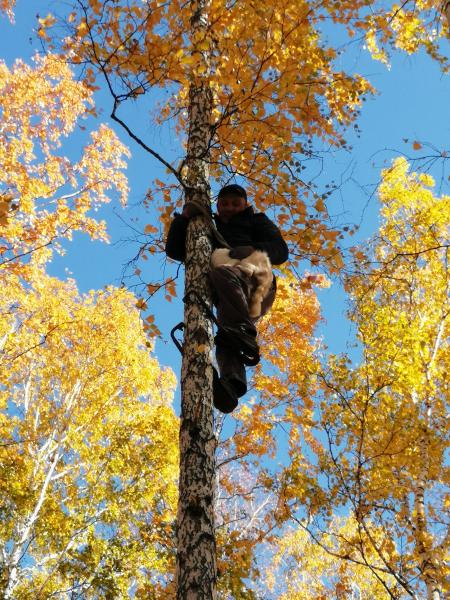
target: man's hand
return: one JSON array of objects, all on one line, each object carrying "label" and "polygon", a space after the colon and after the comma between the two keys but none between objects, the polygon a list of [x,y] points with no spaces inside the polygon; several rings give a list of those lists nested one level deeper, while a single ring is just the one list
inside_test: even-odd
[{"label": "man's hand", "polygon": [[186,203],[183,207],[183,211],[180,215],[186,219],[192,219],[190,218],[195,217],[198,215],[205,215],[205,217],[207,213],[206,209],[202,210],[195,202],[186,202]]},{"label": "man's hand", "polygon": [[194,203],[188,202],[183,207],[182,213],[181,213],[184,218],[189,219],[198,215],[202,214],[202,212]]},{"label": "man's hand", "polygon": [[230,258],[241,260],[246,258],[250,255],[256,250],[253,246],[238,246],[233,248],[232,248],[229,253]]}]

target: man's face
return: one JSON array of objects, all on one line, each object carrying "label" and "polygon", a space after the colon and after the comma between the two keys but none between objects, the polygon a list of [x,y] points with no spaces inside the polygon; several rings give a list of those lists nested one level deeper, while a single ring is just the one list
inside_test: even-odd
[{"label": "man's face", "polygon": [[247,206],[247,202],[244,197],[232,194],[228,194],[223,196],[218,199],[217,206],[218,213],[221,220],[226,223],[230,220],[231,217],[238,213],[243,211]]}]

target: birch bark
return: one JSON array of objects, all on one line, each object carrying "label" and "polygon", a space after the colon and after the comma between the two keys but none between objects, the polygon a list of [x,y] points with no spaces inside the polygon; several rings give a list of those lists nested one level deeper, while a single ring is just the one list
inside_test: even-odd
[{"label": "birch bark", "polygon": [[419,474],[417,487],[414,494],[414,531],[416,546],[420,559],[420,568],[427,593],[427,600],[441,600],[441,589],[437,572],[436,560],[433,550],[433,538],[428,526],[425,494],[428,487],[429,455],[430,437],[432,433],[431,423],[432,417],[432,399],[431,370],[441,344],[444,330],[444,325],[447,314],[446,312],[440,321],[430,362],[427,366],[425,373],[427,384],[427,392],[424,404],[424,414],[422,432],[419,442],[423,463]]},{"label": "birch bark", "polygon": [[[179,499],[177,521],[177,563],[176,578],[177,600],[215,599],[216,595],[216,580],[217,574],[214,511],[215,489],[215,455],[216,443],[213,424],[212,397],[212,326],[209,319],[191,294],[185,304],[185,316],[184,347],[181,379],[182,403],[181,407]],[[208,80],[209,52],[201,51],[201,59],[204,67],[202,76],[192,78],[189,94],[189,125],[187,155],[187,185],[186,200],[200,203],[210,208],[209,163],[209,150],[211,135],[212,96]],[[208,274],[212,249],[208,225],[204,217],[196,217],[189,223],[186,250],[185,271],[185,293],[195,292],[211,306],[211,295],[208,279]],[[193,41],[208,37],[208,0],[191,1],[192,11],[191,25]]]}]

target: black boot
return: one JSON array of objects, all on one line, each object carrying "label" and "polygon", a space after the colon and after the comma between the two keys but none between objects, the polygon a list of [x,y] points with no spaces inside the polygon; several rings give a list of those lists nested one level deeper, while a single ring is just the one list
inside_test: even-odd
[{"label": "black boot", "polygon": [[217,370],[213,367],[213,403],[215,408],[226,414],[231,413],[238,405],[238,396],[232,384],[218,375]]},{"label": "black boot", "polygon": [[243,363],[248,366],[256,366],[260,361],[259,347],[256,341],[256,328],[242,324],[238,324],[233,326],[227,326],[219,327],[218,331],[215,337],[215,344],[218,346],[226,347],[238,353]]}]

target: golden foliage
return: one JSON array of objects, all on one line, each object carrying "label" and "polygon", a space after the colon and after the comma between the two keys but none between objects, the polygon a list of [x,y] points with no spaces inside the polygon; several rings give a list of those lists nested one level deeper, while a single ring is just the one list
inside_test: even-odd
[{"label": "golden foliage", "polygon": [[[428,176],[408,173],[405,162],[398,162],[385,175],[380,191],[384,222],[370,249],[354,249],[356,272],[346,283],[355,305],[351,316],[359,332],[361,363],[353,366],[347,357],[331,357],[326,372],[320,372],[310,337],[319,315],[314,295],[287,282],[281,289],[266,339],[261,325],[262,346],[274,372],[256,375],[255,384],[262,392],[260,401],[247,403],[236,415],[236,430],[232,440],[223,445],[223,463],[239,456],[251,483],[280,492],[275,518],[280,523],[301,506],[311,527],[323,535],[327,527],[357,527],[357,535],[349,538],[349,552],[365,553],[368,568],[392,594],[420,592],[436,584],[444,589],[443,554],[446,544],[443,482],[446,476],[442,453],[446,436],[444,409],[449,397],[445,374],[448,369],[448,284],[447,280],[448,198],[434,198]],[[289,0],[263,5],[246,0],[231,4],[222,0],[208,1],[209,29],[200,35],[191,33],[191,3],[150,1],[138,4],[89,0],[84,11],[73,10],[66,19],[72,34],[62,41],[63,50],[74,62],[87,63],[85,83],[93,88],[98,71],[106,78],[119,103],[158,87],[167,91],[168,100],[158,107],[157,123],[173,117],[181,144],[189,127],[188,92],[192,81],[207,80],[214,103],[209,162],[214,180],[243,177],[258,209],[271,208],[293,250],[293,262],[308,257],[314,265],[326,259],[331,270],[340,270],[343,261],[336,249],[339,233],[325,227],[326,197],[317,195],[302,178],[305,163],[315,156],[314,143],[332,148],[345,147],[345,128],[355,120],[364,97],[373,91],[369,80],[340,70],[338,52],[322,38],[321,28],[331,22],[350,36],[362,34],[373,57],[388,63],[391,50],[398,48],[409,53],[424,49],[448,71],[448,61],[439,52],[440,39],[449,32],[446,22],[440,19],[440,7],[430,0],[398,5],[359,0],[317,3]],[[273,514],[257,522],[261,531],[233,532],[233,542],[242,552],[228,583],[237,590],[249,571],[251,545],[273,526]],[[261,464],[278,456],[274,433],[279,427],[287,430],[290,462],[277,482]],[[161,220],[167,222],[176,201],[172,188],[161,181]],[[245,478],[238,487],[223,468],[222,488],[246,496]],[[55,19],[50,15],[41,20],[41,36],[47,40]],[[186,183],[186,160],[171,170],[179,181]],[[334,510],[347,511],[350,520],[343,526],[332,519]],[[225,525],[223,556],[231,556]],[[323,397],[316,407],[312,398],[319,390]],[[334,590],[342,596],[347,589]]]},{"label": "golden foliage", "polygon": [[15,6],[16,0],[1,0],[0,3],[0,12],[2,12],[6,14],[12,22],[14,19],[14,13],[13,11]]},{"label": "golden foliage", "polygon": [[[250,195],[260,209],[274,208],[277,219],[293,249],[292,261],[308,256],[316,263],[324,261],[333,272],[343,267],[337,247],[338,232],[326,228],[327,209],[325,203],[328,194],[318,195],[304,176],[311,160],[318,156],[315,148],[345,147],[345,128],[356,119],[364,97],[373,91],[367,78],[343,71],[338,67],[340,54],[322,35],[323,24],[329,23],[341,32],[345,30],[350,38],[358,34],[367,37],[367,46],[374,58],[388,61],[391,49],[399,49],[411,53],[423,48],[447,70],[447,61],[439,52],[440,39],[447,33],[447,24],[434,0],[425,0],[410,6],[360,0],[354,1],[312,3],[305,0],[284,0],[260,6],[249,0],[231,4],[223,0],[209,0],[207,7],[208,26],[194,33],[191,28],[192,5],[175,0],[164,3],[153,0],[131,6],[124,2],[105,3],[99,0],[88,0],[81,11],[75,4],[65,20],[71,34],[63,40],[51,36],[55,19],[50,13],[40,24],[42,36],[71,56],[75,62],[91,64],[85,71],[85,81],[92,86],[99,73],[105,77],[119,104],[129,98],[135,99],[154,88],[166,89],[169,99],[156,107],[156,121],[161,124],[173,116],[179,141],[183,144],[189,125],[188,96],[191,82],[206,80],[213,95],[213,119],[211,123],[210,174],[216,180],[228,180],[233,176],[245,178]],[[166,207],[161,216],[166,224],[179,197],[178,189],[164,183],[161,198]],[[179,180],[186,182],[186,161],[182,161],[178,171],[172,167]]]},{"label": "golden foliage", "polygon": [[365,26],[367,30],[367,39],[369,48],[374,58],[387,62],[387,52],[378,50],[378,45],[391,49],[399,49],[409,54],[414,53],[422,49],[441,65],[444,72],[448,72],[449,68],[448,58],[442,54],[440,45],[442,38],[448,36],[449,31],[447,19],[443,13],[445,2],[438,2],[434,0],[423,0],[413,4],[406,2],[393,4],[385,10],[381,9],[376,13],[365,18]]},{"label": "golden foliage", "polygon": [[[277,461],[286,461],[286,444],[293,447],[302,430],[307,430],[311,424],[311,390],[315,386],[313,373],[317,370],[314,354],[316,345],[312,336],[319,317],[319,304],[311,287],[312,283],[325,284],[310,275],[299,285],[290,275],[278,279],[278,295],[271,314],[259,324],[259,338],[266,363],[264,375],[259,368],[252,383],[260,394],[259,399],[252,398],[242,404],[235,413],[230,435],[221,442],[218,453],[219,486],[217,535],[219,576],[218,588],[222,593],[249,600],[258,597],[254,590],[259,574],[255,564],[255,554],[257,546],[272,537],[274,525],[280,517],[276,491],[279,468]],[[288,379],[290,370],[302,370],[299,379]]]},{"label": "golden foliage", "polygon": [[[109,201],[111,193],[118,193],[124,203],[128,193],[127,181],[122,171],[128,151],[118,140],[112,130],[103,125],[91,133],[91,141],[85,145],[80,159],[74,163],[60,151],[64,139],[74,133],[80,118],[88,116],[93,110],[92,92],[83,84],[75,80],[67,64],[53,56],[36,57],[32,67],[18,60],[11,70],[4,63],[0,63],[0,186],[2,193],[0,204],[0,268],[25,272],[27,263],[44,263],[51,256],[52,248],[61,249],[59,242],[62,238],[70,239],[74,231],[84,231],[93,239],[107,239],[105,224],[88,215],[89,211],[99,209],[102,204]],[[18,260],[25,257],[27,261]]]},{"label": "golden foliage", "polygon": [[3,599],[29,600],[72,593],[87,598],[128,598],[131,588],[138,597],[147,597],[144,592],[150,580],[154,592],[165,598],[173,567],[173,522],[177,496],[176,475],[178,462],[177,421],[171,405],[176,380],[171,370],[162,368],[151,354],[134,296],[123,289],[108,288],[80,296],[73,280],[64,282],[46,275],[45,267],[53,246],[76,230],[86,232],[93,238],[106,239],[105,225],[88,214],[109,200],[110,191],[118,191],[124,201],[128,186],[122,171],[127,151],[105,125],[94,132],[79,161],[72,163],[60,150],[66,136],[74,132],[78,119],[92,110],[92,93],[82,84],[76,82],[67,66],[51,56],[36,59],[33,68],[18,61],[11,72],[3,63],[0,67],[2,148],[0,152],[2,195],[0,199],[0,427],[1,503],[0,536],[2,546],[0,592]]},{"label": "golden foliage", "polygon": [[[352,299],[351,319],[358,329],[360,362],[354,366],[347,356],[332,356],[319,381],[323,395],[317,412],[318,418],[315,447],[298,445],[298,459],[285,469],[281,506],[304,514],[306,527],[314,536],[338,535],[330,518],[334,511],[347,514],[358,526],[350,545],[354,552],[364,552],[368,566],[390,593],[428,595],[436,588],[445,596],[448,584],[444,566],[448,538],[447,483],[448,475],[443,456],[449,439],[446,415],[448,410],[449,310],[448,232],[450,223],[449,197],[436,197],[431,189],[434,183],[429,175],[409,172],[407,161],[400,159],[384,172],[379,192],[382,218],[379,234],[365,250],[355,250],[355,271],[347,280],[347,290]],[[346,561],[350,552],[348,548],[340,557]]]},{"label": "golden foliage", "polygon": [[[268,585],[271,593],[277,592],[276,598],[280,600],[320,600],[353,598],[357,597],[361,600],[387,600],[391,597],[378,579],[373,577],[365,564],[366,559],[374,562],[378,559],[378,566],[382,570],[384,565],[374,553],[364,554],[352,545],[352,540],[356,539],[358,526],[354,519],[334,518],[329,530],[324,532],[321,536],[313,540],[306,530],[300,528],[289,531],[277,541],[275,555],[266,575]],[[381,537],[378,531],[377,539]]]},{"label": "golden foliage", "polygon": [[173,435],[179,425],[170,405],[176,381],[173,372],[160,368],[156,359],[149,356],[134,297],[124,290],[112,288],[79,296],[73,281],[62,282],[37,271],[36,278],[24,286],[12,273],[2,280],[0,299],[2,353],[0,363],[2,383],[1,391],[0,458],[3,474],[0,493],[3,508],[0,535],[5,550],[2,589],[4,598],[30,599],[72,589],[91,598],[126,598],[133,582],[139,586],[150,578],[166,574],[172,560],[170,551],[173,520],[177,494],[175,481],[178,459],[177,437]]},{"label": "golden foliage", "polygon": [[[163,4],[154,0],[131,7],[124,3],[106,3],[91,0],[81,12],[74,10],[66,20],[72,34],[63,40],[63,53],[72,55],[75,62],[89,62],[92,66],[86,70],[86,82],[93,86],[98,70],[106,77],[113,90],[120,80],[120,98],[136,98],[153,87],[166,89],[170,92],[166,103],[158,107],[157,122],[162,123],[169,117],[175,117],[177,134],[182,142],[188,129],[188,93],[190,82],[206,77],[213,96],[213,111],[211,155],[208,159],[213,179],[226,179],[232,174],[247,178],[249,191],[258,208],[276,205],[276,216],[299,255],[312,254],[329,261],[331,268],[339,268],[336,252],[336,236],[330,236],[323,222],[325,206],[314,207],[320,198],[301,179],[302,161],[311,159],[313,154],[310,142],[314,137],[327,146],[338,147],[345,145],[342,131],[356,116],[363,96],[371,91],[371,86],[363,77],[342,72],[333,65],[337,53],[322,42],[317,31],[320,14],[305,1],[286,0],[269,9],[245,0],[231,7],[223,0],[211,0],[208,4],[208,18],[211,24],[206,34],[191,33],[191,5],[174,1]],[[179,192],[166,186],[162,195],[164,202],[173,205],[178,200]],[[42,36],[50,36],[53,22],[51,16],[41,23]],[[183,162],[179,172],[179,179],[187,181]],[[163,218],[168,219],[172,210],[168,206]]]},{"label": "golden foliage", "polygon": [[291,275],[278,279],[277,299],[270,313],[259,325],[259,340],[263,358],[266,362],[263,374],[261,366],[256,368],[253,384],[259,395],[258,401],[252,400],[246,403],[236,412],[237,428],[231,440],[237,455],[266,457],[276,452],[276,441],[275,430],[281,425],[290,430],[292,436],[296,437],[300,428],[310,421],[312,408],[310,397],[311,386],[314,387],[314,374],[317,368],[315,354],[316,346],[313,336],[314,331],[320,316],[319,305],[315,294],[306,281],[299,284]]}]

